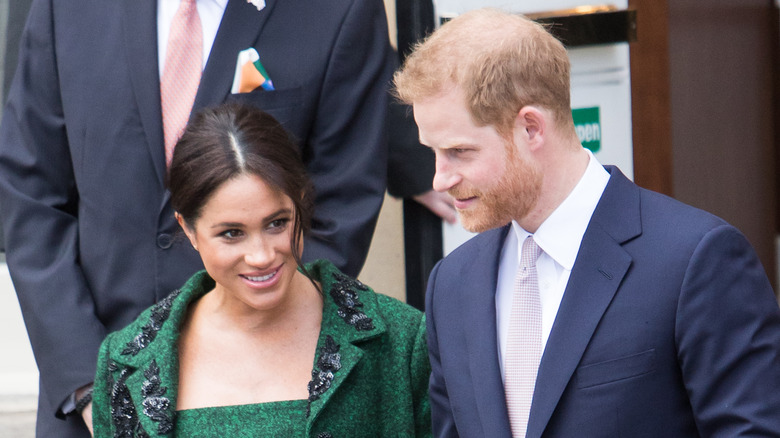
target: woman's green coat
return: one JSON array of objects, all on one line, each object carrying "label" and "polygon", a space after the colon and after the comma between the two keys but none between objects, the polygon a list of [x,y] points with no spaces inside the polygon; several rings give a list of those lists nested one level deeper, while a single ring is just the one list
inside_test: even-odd
[{"label": "woman's green coat", "polygon": [[[306,421],[306,437],[406,437],[431,435],[430,412],[427,389],[430,371],[425,338],[425,321],[422,313],[394,299],[374,292],[359,282],[342,274],[328,261],[319,261],[307,266],[314,279],[320,282],[324,296],[323,317],[309,390],[309,413],[302,421]],[[129,326],[108,336],[101,346],[94,388],[93,423],[96,437],[129,436],[173,436],[178,380],[177,341],[180,327],[189,304],[212,289],[215,284],[204,270],[192,277],[181,289],[145,311]],[[245,417],[246,425],[253,420]]]}]

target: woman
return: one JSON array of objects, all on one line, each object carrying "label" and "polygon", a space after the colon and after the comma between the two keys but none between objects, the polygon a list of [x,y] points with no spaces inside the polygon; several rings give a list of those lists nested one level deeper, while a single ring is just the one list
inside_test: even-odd
[{"label": "woman", "polygon": [[426,386],[430,370],[425,343],[425,320],[420,312],[387,296],[379,295],[323,260],[301,266],[302,237],[312,215],[312,191],[297,149],[281,126],[269,115],[251,107],[228,105],[198,113],[175,148],[168,181],[176,218],[206,267],[181,288],[145,312],[132,325],[107,337],[100,350],[92,410],[95,436],[268,436],[287,437],[430,436],[430,417]]}]

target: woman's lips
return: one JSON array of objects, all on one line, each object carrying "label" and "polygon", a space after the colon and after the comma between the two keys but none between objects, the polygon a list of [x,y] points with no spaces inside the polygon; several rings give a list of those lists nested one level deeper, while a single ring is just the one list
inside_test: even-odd
[{"label": "woman's lips", "polygon": [[275,282],[282,267],[281,265],[270,272],[262,273],[244,274],[240,274],[240,277],[252,284],[258,286],[267,286]]}]

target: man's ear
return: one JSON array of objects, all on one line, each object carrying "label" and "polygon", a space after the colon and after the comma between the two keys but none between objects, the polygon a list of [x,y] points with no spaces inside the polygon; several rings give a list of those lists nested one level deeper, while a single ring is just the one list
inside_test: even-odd
[{"label": "man's ear", "polygon": [[535,150],[543,144],[548,126],[547,113],[539,108],[534,106],[529,105],[522,108],[515,119],[514,130],[514,135],[519,135],[524,137],[524,143],[528,143],[530,150]]},{"label": "man's ear", "polygon": [[187,223],[181,215],[177,212],[174,213],[176,219],[180,226],[184,231],[189,240],[196,251],[198,250],[194,231],[189,227]]}]

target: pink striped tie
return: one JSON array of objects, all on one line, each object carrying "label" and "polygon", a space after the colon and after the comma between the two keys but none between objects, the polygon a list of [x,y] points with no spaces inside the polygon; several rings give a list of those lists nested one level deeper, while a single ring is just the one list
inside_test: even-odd
[{"label": "pink striped tie", "polygon": [[162,114],[165,146],[166,166],[170,165],[174,148],[188,121],[197,92],[202,72],[202,28],[196,5],[196,0],[182,0],[172,21],[161,82],[161,92]]},{"label": "pink striped tie", "polygon": [[535,243],[532,236],[528,236],[523,243],[520,264],[517,271],[508,332],[505,365],[505,391],[509,416],[513,437],[518,438],[526,437],[526,433],[536,380],[537,373],[542,355],[542,318],[536,262],[542,251]]}]

